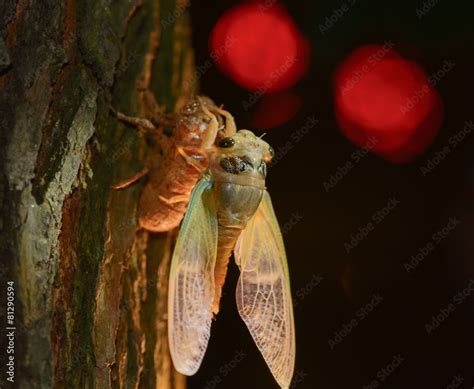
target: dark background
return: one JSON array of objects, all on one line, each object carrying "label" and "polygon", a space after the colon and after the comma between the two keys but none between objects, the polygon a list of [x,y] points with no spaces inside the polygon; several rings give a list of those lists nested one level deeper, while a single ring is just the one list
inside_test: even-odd
[{"label": "dark background", "polygon": [[[420,21],[415,12],[424,2],[359,1],[323,36],[317,26],[344,2],[305,0],[284,3],[310,41],[312,52],[309,73],[293,88],[305,102],[297,116],[283,126],[266,131],[266,140],[278,151],[313,114],[320,122],[270,170],[267,184],[282,226],[298,213],[303,218],[284,234],[294,296],[297,339],[296,375],[302,378],[291,387],[304,388],[372,388],[374,379],[380,388],[447,388],[460,376],[459,388],[472,388],[474,384],[474,293],[460,303],[430,335],[425,328],[474,278],[474,205],[474,137],[472,133],[430,173],[424,176],[420,169],[448,143],[451,136],[462,129],[465,122],[474,119],[473,98],[473,8],[468,1],[439,0]],[[439,135],[424,154],[409,164],[396,165],[369,153],[330,191],[322,186],[358,149],[339,132],[334,114],[331,78],[337,64],[357,46],[370,43],[381,43],[392,39],[401,55],[416,61],[430,74],[439,69],[445,60],[454,61],[455,67],[435,86],[444,102],[445,116]],[[239,270],[232,263],[225,288],[221,311],[213,327],[210,344],[201,368],[189,381],[189,388],[273,388],[277,386],[237,312],[234,295]],[[200,90],[233,113],[240,128],[248,128],[251,112],[243,110],[242,101],[248,99],[249,93],[232,82],[213,65],[200,79]],[[208,60],[208,36],[219,16],[237,2],[202,0],[191,5],[197,66]],[[347,254],[344,245],[358,229],[370,222],[373,214],[384,207],[393,196],[400,204],[364,239]],[[432,235],[447,225],[450,217],[459,220],[457,227],[410,273],[403,265],[432,239]],[[329,340],[354,318],[358,324],[334,348],[330,347]],[[372,301],[374,293],[382,296],[382,301],[361,321],[359,310]],[[399,354],[404,361],[384,380],[381,372]],[[243,350],[247,355],[240,361],[238,350]],[[318,277],[323,277],[317,286],[313,281]]]}]

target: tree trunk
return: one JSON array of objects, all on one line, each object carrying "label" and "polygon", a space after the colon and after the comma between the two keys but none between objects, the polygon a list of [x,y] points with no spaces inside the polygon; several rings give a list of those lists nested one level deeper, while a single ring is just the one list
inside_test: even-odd
[{"label": "tree trunk", "polygon": [[[121,191],[110,190],[111,185],[132,176],[141,169],[150,150],[145,139],[134,129],[119,123],[109,107],[141,117],[147,113],[135,86],[137,80],[143,81],[169,110],[173,110],[192,93],[193,62],[186,2],[178,0],[75,0],[5,1],[0,12],[0,78],[2,194],[2,276],[1,294],[5,296],[8,281],[14,281],[15,297],[14,387],[35,388],[116,388],[185,388],[184,378],[174,371],[169,355],[166,331],[167,286],[172,234],[151,234],[137,228],[136,205],[143,182]],[[2,361],[2,381],[6,378]]]}]

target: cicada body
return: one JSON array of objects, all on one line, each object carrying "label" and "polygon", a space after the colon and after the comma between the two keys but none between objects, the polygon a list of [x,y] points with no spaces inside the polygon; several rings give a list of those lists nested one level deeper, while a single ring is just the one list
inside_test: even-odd
[{"label": "cicada body", "polygon": [[222,139],[214,150],[209,153],[210,168],[193,190],[191,200],[182,224],[173,255],[170,275],[168,303],[168,329],[171,355],[176,369],[183,374],[192,375],[198,370],[207,347],[213,315],[218,313],[222,287],[226,275],[228,262],[232,252],[241,273],[236,290],[237,307],[254,340],[280,387],[289,387],[294,370],[295,348],[294,320],[286,256],[282,237],[269,195],[265,188],[266,164],[272,157],[272,150],[268,144],[247,130],[241,130],[231,137]]},{"label": "cicada body", "polygon": [[[227,112],[217,107],[208,97],[196,97],[187,104],[174,119],[173,128],[173,135],[170,142],[165,147],[161,147],[163,155],[155,154],[151,156],[143,173],[135,177],[140,178],[144,175],[148,175],[148,180],[141,194],[138,211],[140,227],[155,232],[165,232],[177,227],[181,221],[186,210],[192,190],[201,176],[209,168],[208,152],[215,142],[225,136],[229,136],[235,133],[235,126],[232,116]],[[147,120],[128,117],[122,114],[118,114],[120,119],[138,126],[142,126],[152,130],[157,130],[154,123]],[[115,188],[123,188],[136,180],[134,178],[125,184],[116,185]],[[157,114],[155,121],[160,126],[160,118]],[[222,116],[225,116],[226,124],[222,125]],[[168,114],[167,125],[171,121]]]}]

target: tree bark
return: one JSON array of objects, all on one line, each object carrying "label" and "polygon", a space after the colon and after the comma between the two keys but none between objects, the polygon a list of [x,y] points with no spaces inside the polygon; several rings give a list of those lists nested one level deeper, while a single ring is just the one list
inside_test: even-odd
[{"label": "tree bark", "polygon": [[[193,93],[193,61],[186,1],[176,0],[73,0],[5,1],[0,12],[0,105],[2,185],[2,279],[13,281],[15,286],[15,387],[26,388],[184,388],[184,378],[174,371],[169,355],[166,331],[167,280],[173,234],[151,234],[137,228],[137,201],[143,182],[121,191],[110,190],[111,185],[132,176],[142,168],[150,150],[145,138],[134,129],[119,123],[109,107],[137,116],[146,116],[144,104],[139,98],[134,82],[140,80],[156,94],[158,101],[172,111]],[[7,285],[2,282],[2,297]]]}]

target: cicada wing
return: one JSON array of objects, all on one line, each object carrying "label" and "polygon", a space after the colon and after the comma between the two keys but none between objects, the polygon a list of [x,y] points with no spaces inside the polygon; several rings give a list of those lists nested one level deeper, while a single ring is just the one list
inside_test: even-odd
[{"label": "cicada wing", "polygon": [[189,205],[181,226],[172,259],[169,283],[168,308],[168,331],[171,356],[176,370],[185,375],[192,375],[198,370],[206,350],[209,338],[212,318],[212,306],[214,295],[214,271],[217,247],[217,221],[215,213],[209,205],[211,182],[206,177],[198,182],[192,193]]},{"label": "cicada wing", "polygon": [[237,305],[240,315],[247,326],[255,342],[262,354],[274,377],[281,387],[289,387],[293,375],[295,359],[295,335],[293,311],[288,269],[286,256],[282,237],[269,194],[265,191],[261,204],[241,235],[234,251],[235,258],[241,272],[236,292]]}]

